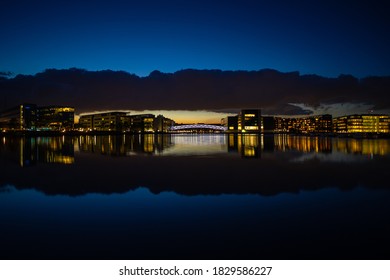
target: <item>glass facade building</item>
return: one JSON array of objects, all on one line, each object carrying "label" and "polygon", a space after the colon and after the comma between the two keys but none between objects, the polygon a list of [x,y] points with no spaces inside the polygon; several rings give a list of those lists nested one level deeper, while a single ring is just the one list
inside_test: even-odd
[{"label": "glass facade building", "polygon": [[37,112],[37,128],[43,130],[47,129],[48,130],[70,130],[74,128],[74,113],[75,109],[73,107],[61,106],[46,106],[44,107],[38,107]]},{"label": "glass facade building", "polygon": [[387,115],[362,114],[361,114],[355,115],[342,116],[334,119],[334,131],[337,133],[367,133],[386,134],[390,133],[390,117]]},{"label": "glass facade building", "polygon": [[13,108],[0,112],[0,126],[2,130],[19,130],[23,131],[30,130],[71,130],[74,126],[74,108],[65,106],[51,106],[39,107],[34,104],[21,104]]}]

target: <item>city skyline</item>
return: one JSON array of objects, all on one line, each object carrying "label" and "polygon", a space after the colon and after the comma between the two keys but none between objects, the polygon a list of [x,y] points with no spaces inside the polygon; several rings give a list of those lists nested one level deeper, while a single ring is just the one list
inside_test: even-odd
[{"label": "city skyline", "polygon": [[[112,112],[116,111],[125,112],[132,115],[143,114],[163,115],[164,116],[174,120],[178,123],[188,124],[203,123],[213,124],[220,123],[222,118],[226,117],[227,115],[226,113],[210,112],[203,110],[190,111],[188,110],[141,110],[119,109],[115,109],[111,110],[98,110],[86,112],[79,114],[75,114],[75,122],[78,122],[79,118],[84,115],[94,114],[99,113]],[[228,115],[234,115],[233,113]]]},{"label": "city skyline", "polygon": [[186,124],[178,122],[161,114],[155,115],[156,112],[107,111],[84,114],[75,119],[75,107],[55,105],[45,106],[29,103],[24,103],[0,112],[0,131],[5,134],[34,133],[82,133],[112,133],[116,134],[121,133],[141,134],[146,133],[175,133],[179,132],[192,133],[249,133],[261,134],[266,133],[312,135],[352,135],[358,135],[368,137],[388,136],[390,129],[390,116],[383,114],[356,114],[344,116],[333,117],[329,114],[285,117],[275,116],[263,116],[260,109],[241,109],[237,115],[228,115],[221,119],[220,123],[209,124],[205,123],[191,124]]}]

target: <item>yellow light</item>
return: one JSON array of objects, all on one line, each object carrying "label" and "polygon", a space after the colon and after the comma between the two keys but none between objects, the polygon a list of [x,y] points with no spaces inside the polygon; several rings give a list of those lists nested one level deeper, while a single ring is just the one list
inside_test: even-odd
[{"label": "yellow light", "polygon": [[245,130],[258,130],[258,126],[245,126]]}]

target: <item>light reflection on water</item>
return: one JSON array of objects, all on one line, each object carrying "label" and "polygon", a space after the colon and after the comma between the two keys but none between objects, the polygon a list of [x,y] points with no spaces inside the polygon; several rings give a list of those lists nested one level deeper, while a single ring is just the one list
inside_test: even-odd
[{"label": "light reflection on water", "polygon": [[348,161],[368,159],[378,156],[384,156],[390,154],[390,139],[363,139],[318,137],[283,135],[242,135],[238,134],[218,135],[186,135],[166,134],[160,135],[147,134],[143,135],[121,135],[64,137],[31,137],[11,138],[3,137],[0,147],[0,156],[5,157],[17,157],[20,166],[30,166],[38,162],[68,164],[75,164],[75,154],[87,152],[104,155],[119,156],[151,155],[156,156],[214,156],[227,154],[238,155],[244,158],[261,158],[263,153],[282,152],[297,152],[304,154],[292,160],[297,161],[314,158],[333,161]]},{"label": "light reflection on water", "polygon": [[212,258],[245,259],[373,259],[388,258],[390,227],[388,220],[390,212],[390,195],[387,174],[390,166],[389,139],[359,139],[273,135],[150,135],[9,138],[5,137],[0,142],[0,249],[0,258],[33,259],[69,258],[74,259],[173,259],[187,258],[208,259]]}]

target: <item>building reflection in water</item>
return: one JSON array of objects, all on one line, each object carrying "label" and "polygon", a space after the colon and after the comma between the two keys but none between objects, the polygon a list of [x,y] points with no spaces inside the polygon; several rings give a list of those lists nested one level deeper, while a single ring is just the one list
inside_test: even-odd
[{"label": "building reflection in water", "polygon": [[136,154],[159,154],[173,145],[171,136],[167,134],[146,134],[140,135],[122,135],[92,136],[88,135],[84,136],[79,136],[77,139],[79,145],[78,150],[85,152],[99,153],[104,155],[119,156],[130,156]]},{"label": "building reflection in water", "polygon": [[336,138],[333,142],[333,148],[339,152],[350,154],[376,155],[385,155],[390,153],[390,147],[389,142],[390,140],[386,139],[356,139],[340,138]]},{"label": "building reflection in water", "polygon": [[262,153],[266,153],[296,151],[302,153],[340,154],[359,155],[385,155],[390,154],[390,139],[364,139],[342,138],[297,136],[281,134],[271,135],[248,134],[204,135],[192,134],[188,135],[166,134],[146,134],[142,135],[110,135],[100,136],[86,135],[75,137],[66,136],[52,137],[23,137],[19,138],[3,137],[0,143],[0,157],[5,158],[18,158],[18,163],[22,166],[30,166],[40,162],[48,163],[71,164],[75,163],[75,152],[87,152],[113,156],[151,155],[164,156],[197,156],[221,154],[236,154],[244,158],[261,158]]},{"label": "building reflection in water", "polygon": [[38,162],[45,163],[72,164],[75,162],[74,155],[74,138],[64,137],[22,137],[17,139],[17,141],[13,141],[13,143],[18,142],[19,150],[19,165],[23,167],[31,166],[37,164]]},{"label": "building reflection in water", "polygon": [[239,154],[244,158],[261,158],[261,152],[264,148],[264,136],[256,134],[228,134],[228,152],[235,152]]},{"label": "building reflection in water", "polygon": [[332,153],[332,138],[326,137],[319,137],[299,136],[295,136],[283,134],[278,134],[273,136],[274,142],[274,150],[283,151],[292,150],[301,152],[306,153],[312,152],[321,153]]},{"label": "building reflection in water", "polygon": [[268,135],[227,134],[227,152],[235,152],[239,154],[243,157],[260,157],[262,152],[269,152],[280,151],[284,152],[291,151],[295,151],[305,153],[320,153],[325,154],[338,153],[349,154],[372,155],[385,155],[390,153],[390,139],[365,139],[343,138],[321,137],[298,136],[282,134]]}]

